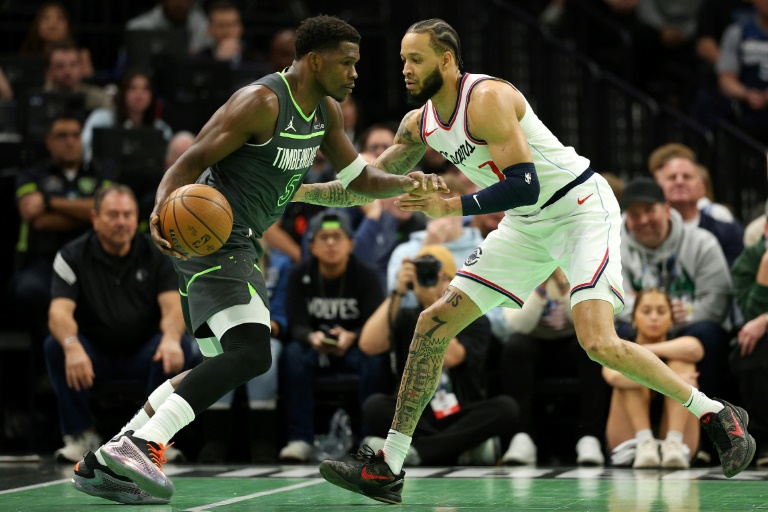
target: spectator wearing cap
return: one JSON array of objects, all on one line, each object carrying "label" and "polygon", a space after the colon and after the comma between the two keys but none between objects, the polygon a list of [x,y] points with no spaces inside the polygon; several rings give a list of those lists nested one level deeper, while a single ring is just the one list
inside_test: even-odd
[{"label": "spectator wearing cap", "polygon": [[602,378],[600,365],[590,359],[581,348],[575,333],[570,304],[570,284],[559,267],[529,295],[521,309],[504,308],[504,316],[512,331],[503,347],[499,364],[499,379],[501,392],[514,398],[521,408],[519,431],[514,437],[502,459],[503,464],[534,465],[537,461],[537,441],[544,442],[537,434],[536,416],[534,412],[534,394],[537,382],[547,378],[575,378],[578,383],[578,419],[575,440],[577,463],[581,465],[602,466],[605,461],[601,446],[609,406],[610,390]]},{"label": "spectator wearing cap", "polygon": [[290,340],[285,347],[280,360],[280,387],[285,406],[286,432],[288,443],[280,452],[279,457],[281,461],[308,462],[313,458],[314,420],[314,403],[313,392],[316,379],[320,374],[329,375],[351,372],[358,375],[360,405],[371,393],[388,390],[388,360],[382,356],[372,357],[364,355],[357,346],[358,337],[365,321],[380,304],[384,296],[376,271],[352,254],[354,244],[349,220],[345,216],[332,212],[322,212],[311,219],[309,226],[311,258],[294,266],[289,276],[287,302],[288,334]]},{"label": "spectator wearing cap", "polygon": [[705,355],[699,365],[701,389],[708,394],[720,394],[718,384],[723,374],[727,351],[727,323],[733,291],[733,287],[728,265],[722,250],[715,237],[706,230],[693,226],[685,227],[681,215],[669,205],[660,186],[650,178],[639,178],[629,182],[623,193],[622,206],[625,216],[622,234],[621,256],[624,285],[627,292],[625,312],[618,316],[620,332],[628,337],[631,332],[629,315],[634,306],[634,295],[642,289],[653,287],[663,289],[671,297],[673,310],[673,327],[670,337],[693,336],[701,341],[705,349]]},{"label": "spectator wearing cap", "polygon": [[[490,325],[486,317],[481,316],[448,342],[441,379],[433,398],[418,422],[411,447],[404,463],[411,465],[481,464],[494,465],[499,455],[499,440],[507,442],[514,432],[518,414],[515,402],[507,396],[486,397],[486,358],[491,339]],[[401,378],[419,314],[445,294],[449,284],[456,272],[456,266],[452,253],[442,245],[425,245],[413,259],[401,263],[394,290],[379,306],[365,324],[361,333],[359,346],[364,353],[373,355],[384,354],[391,358],[393,375],[398,382]],[[374,435],[362,441],[376,451],[383,446],[397,402],[396,393],[374,394],[364,404],[364,416]],[[417,305],[403,307],[401,299],[407,290],[412,290],[417,299]]]}]

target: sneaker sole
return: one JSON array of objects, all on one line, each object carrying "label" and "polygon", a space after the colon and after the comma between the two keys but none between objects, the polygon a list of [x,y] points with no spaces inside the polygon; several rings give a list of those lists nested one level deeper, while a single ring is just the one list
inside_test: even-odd
[{"label": "sneaker sole", "polygon": [[384,495],[374,495],[367,493],[356,484],[347,480],[332,468],[324,463],[320,463],[319,472],[324,479],[330,483],[349,491],[360,494],[380,502],[391,504],[398,504],[402,503],[402,496],[391,492]]},{"label": "sneaker sole", "polygon": [[725,401],[722,401],[723,404],[732,408],[742,422],[745,434],[745,438],[747,442],[747,449],[748,455],[744,464],[727,474],[723,468],[724,475],[728,478],[734,477],[748,467],[752,461],[756,452],[756,443],[754,439],[746,430],[749,423],[749,416],[746,410],[740,407],[731,404]]},{"label": "sneaker sole", "polygon": [[101,452],[107,467],[117,474],[126,477],[132,481],[142,490],[153,496],[163,499],[170,499],[175,491],[174,485],[159,469],[148,474],[142,466],[136,463],[134,459],[114,450],[116,447],[123,450],[127,449],[134,453],[130,455],[147,458],[129,439],[123,438],[114,445],[110,443],[101,448]]},{"label": "sneaker sole", "polygon": [[[149,495],[133,484],[127,484],[111,477],[96,469],[94,472],[95,477],[90,479],[75,475],[71,480],[75,489],[88,495],[121,503],[128,504],[166,504],[171,500],[158,498]],[[116,490],[123,487],[124,491]]]}]

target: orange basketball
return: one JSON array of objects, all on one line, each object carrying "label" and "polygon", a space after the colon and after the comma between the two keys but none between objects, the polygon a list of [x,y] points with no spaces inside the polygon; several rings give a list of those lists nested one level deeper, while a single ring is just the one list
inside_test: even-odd
[{"label": "orange basketball", "polygon": [[169,241],[175,250],[189,257],[199,257],[211,254],[221,248],[229,237],[233,226],[233,214],[227,199],[217,190],[207,185],[199,184],[189,184],[181,187],[172,192],[162,207],[159,215],[161,230],[165,239]]}]

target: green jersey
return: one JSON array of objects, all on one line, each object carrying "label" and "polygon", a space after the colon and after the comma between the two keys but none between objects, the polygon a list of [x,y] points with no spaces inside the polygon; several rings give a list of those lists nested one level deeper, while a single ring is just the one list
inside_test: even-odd
[{"label": "green jersey", "polygon": [[278,96],[279,112],[274,133],[270,140],[262,144],[246,143],[203,173],[198,181],[217,188],[228,200],[232,208],[235,223],[251,229],[255,238],[261,238],[264,231],[280,218],[290,200],[297,191],[313,161],[325,135],[326,127],[326,104],[324,98],[312,112],[305,116],[293,98],[288,84],[282,73],[274,73],[261,78],[252,84],[266,86]]}]

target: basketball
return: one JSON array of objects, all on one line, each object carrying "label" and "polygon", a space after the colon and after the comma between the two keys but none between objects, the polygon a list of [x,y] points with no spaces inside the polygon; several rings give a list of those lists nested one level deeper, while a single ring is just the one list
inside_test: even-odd
[{"label": "basketball", "polygon": [[161,208],[159,216],[161,231],[165,239],[171,243],[173,249],[189,257],[199,257],[211,254],[222,247],[230,235],[233,225],[233,214],[227,199],[217,190],[207,185],[199,184],[189,184],[181,187],[172,192]]}]

